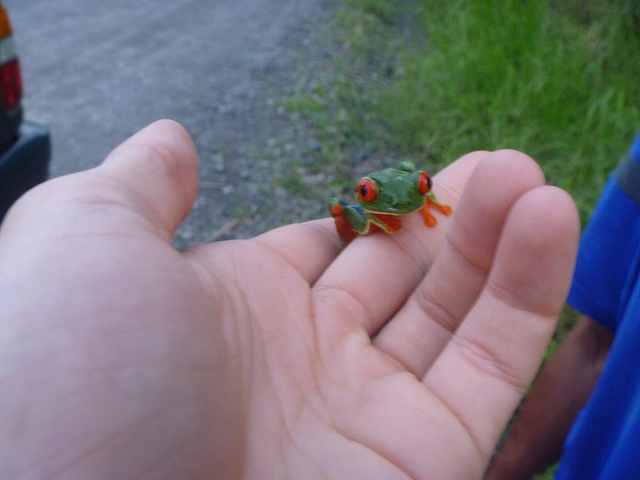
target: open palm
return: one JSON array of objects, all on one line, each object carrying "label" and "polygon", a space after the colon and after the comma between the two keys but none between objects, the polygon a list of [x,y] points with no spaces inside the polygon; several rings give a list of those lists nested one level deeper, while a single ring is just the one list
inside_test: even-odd
[{"label": "open palm", "polygon": [[579,226],[573,202],[564,192],[546,185],[537,164],[518,152],[476,153],[463,157],[435,177],[436,194],[455,209],[434,228],[425,227],[420,215],[410,215],[400,233],[359,238],[342,250],[330,219],[283,227],[252,239],[207,244],[179,253],[170,246],[172,234],[191,207],[197,188],[197,155],[186,132],[170,121],[155,123],[123,144],[97,169],[48,182],[23,198],[7,217],[0,234],[0,478],[282,478],[305,479],[480,478],[508,418],[537,369],[563,303],[572,272]]}]

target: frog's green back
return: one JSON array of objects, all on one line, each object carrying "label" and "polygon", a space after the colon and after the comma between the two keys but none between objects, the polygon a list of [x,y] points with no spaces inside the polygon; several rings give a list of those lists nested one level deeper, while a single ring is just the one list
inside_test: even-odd
[{"label": "frog's green back", "polygon": [[377,194],[375,199],[368,202],[358,197],[358,201],[363,208],[370,212],[397,215],[407,214],[419,209],[425,204],[425,198],[421,193],[419,187],[420,172],[412,172],[391,168],[373,172],[367,177],[373,181],[377,189]]}]

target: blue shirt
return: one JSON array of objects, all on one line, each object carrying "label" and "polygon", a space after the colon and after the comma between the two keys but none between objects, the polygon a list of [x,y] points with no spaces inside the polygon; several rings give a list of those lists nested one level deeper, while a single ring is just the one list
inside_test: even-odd
[{"label": "blue shirt", "polygon": [[634,142],[630,151],[609,180],[584,231],[580,244],[577,264],[568,302],[577,309],[615,332],[614,342],[593,394],[575,422],[566,440],[562,458],[556,472],[556,480],[624,479],[640,479],[640,134]]}]

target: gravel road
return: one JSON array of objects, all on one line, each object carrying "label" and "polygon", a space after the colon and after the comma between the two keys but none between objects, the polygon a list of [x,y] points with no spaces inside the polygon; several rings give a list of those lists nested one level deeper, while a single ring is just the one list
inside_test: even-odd
[{"label": "gravel road", "polygon": [[3,0],[10,13],[23,66],[26,117],[50,126],[53,137],[52,177],[96,166],[113,147],[148,123],[160,118],[172,118],[183,124],[193,136],[201,158],[201,190],[192,213],[176,235],[175,246],[182,248],[214,238],[248,237],[280,224],[326,215],[326,198],[299,200],[278,183],[285,169],[308,151],[319,148],[311,133],[281,104],[299,85],[301,75],[327,80],[331,58],[332,14],[336,0],[138,0],[89,1]]}]

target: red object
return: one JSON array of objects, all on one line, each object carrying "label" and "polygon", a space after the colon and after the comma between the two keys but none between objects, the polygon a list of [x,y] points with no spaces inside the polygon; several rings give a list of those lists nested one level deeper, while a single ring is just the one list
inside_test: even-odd
[{"label": "red object", "polygon": [[0,91],[4,107],[7,111],[11,111],[19,106],[23,93],[21,76],[19,63],[17,58],[15,58],[0,66]]},{"label": "red object", "polygon": [[357,191],[359,198],[366,202],[371,202],[376,198],[377,194],[377,188],[373,181],[366,178],[361,180],[358,186]]},{"label": "red object", "polygon": [[432,181],[430,176],[424,172],[422,172],[419,179],[419,190],[422,195],[425,195],[430,192],[430,191],[432,187]]},{"label": "red object", "polygon": [[[393,233],[399,230],[402,226],[402,220],[397,216],[387,214],[373,213],[371,214],[382,221],[387,227],[385,230],[389,233]],[[377,227],[380,231],[380,228],[375,225],[371,225]]]}]

